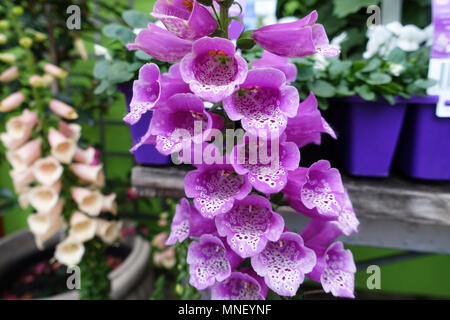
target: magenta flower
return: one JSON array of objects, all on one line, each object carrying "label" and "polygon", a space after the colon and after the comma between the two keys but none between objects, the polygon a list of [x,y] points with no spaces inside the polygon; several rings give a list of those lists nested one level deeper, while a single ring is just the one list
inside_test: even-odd
[{"label": "magenta flower", "polygon": [[175,62],[182,59],[185,55],[191,51],[192,47],[192,41],[181,39],[170,32],[157,26],[153,23],[149,23],[148,28],[140,31],[133,44],[127,44],[128,50],[141,50],[158,60],[169,62]]},{"label": "magenta flower", "polygon": [[124,121],[130,124],[134,124],[139,121],[142,115],[148,111],[154,109],[159,105],[161,105],[166,102],[168,98],[177,93],[186,93],[190,92],[189,87],[181,78],[179,71],[179,64],[175,64],[171,66],[168,73],[161,75],[159,68],[156,64],[150,63],[144,65],[139,71],[139,79],[133,82],[133,96],[130,105],[130,112],[124,117]]},{"label": "magenta flower", "polygon": [[235,268],[242,260],[230,250],[226,248],[223,242],[216,236],[206,234],[201,236],[199,242],[194,241],[189,245],[187,257],[187,263],[189,264],[190,280],[190,284],[199,290],[205,289],[215,284],[216,281],[221,282],[228,278],[231,274],[231,270]]},{"label": "magenta flower", "polygon": [[328,133],[332,138],[337,139],[335,132],[321,115],[315,95],[311,92],[307,99],[300,103],[297,115],[294,117],[289,119],[287,125],[285,132],[287,136],[287,140],[290,141],[295,142],[299,148],[301,148],[310,143],[314,143],[320,146],[321,140],[321,133]]},{"label": "magenta flower", "polygon": [[165,25],[168,30],[177,36],[184,39],[193,40],[206,36],[215,31],[217,27],[217,23],[215,19],[207,9],[196,1],[194,0],[176,0],[172,1],[162,0],[157,0],[153,8],[151,15],[160,20]]},{"label": "magenta flower", "polygon": [[240,200],[244,199],[250,192],[252,188],[247,177],[236,174],[231,165],[222,165],[216,164],[206,165],[199,165],[197,170],[190,171],[186,176],[184,182],[186,195],[190,198],[194,198],[194,204],[203,216],[211,219],[219,214],[229,211],[233,206],[235,199]]},{"label": "magenta flower", "polygon": [[229,40],[217,37],[211,38],[205,37],[194,42],[191,53],[187,54],[181,61],[181,73],[183,80],[189,84],[192,91],[198,96],[205,100],[215,103],[232,94],[236,86],[242,83],[246,78],[248,69],[247,62],[240,56],[235,54],[235,45]]},{"label": "magenta flower", "polygon": [[156,136],[156,147],[159,152],[166,155],[180,151],[185,144],[200,143],[211,138],[211,129],[221,129],[223,126],[223,118],[217,115],[206,111],[202,100],[194,95],[189,93],[180,93],[175,95],[168,99],[166,105],[154,111],[150,126],[150,134]]},{"label": "magenta flower", "polygon": [[[237,144],[233,149],[231,162],[235,171],[241,175],[247,175],[250,182],[255,189],[266,194],[271,194],[279,192],[286,186],[289,172],[298,168],[300,160],[300,152],[297,146],[291,142],[285,142],[282,136],[281,140],[271,141],[264,141],[259,139],[256,147],[252,145],[257,143],[250,138],[246,137],[243,141]],[[278,147],[274,151],[272,147]],[[265,153],[261,151],[265,149]]]},{"label": "magenta flower", "polygon": [[316,162],[309,168],[300,167],[289,174],[287,184],[283,191],[291,207],[301,213],[314,218],[318,218],[328,220],[336,220],[343,209],[345,204],[345,191],[339,171],[334,168],[330,168],[330,163],[324,159]]},{"label": "magenta flower", "polygon": [[248,274],[240,272],[233,272],[227,279],[222,282],[217,282],[212,286],[211,291],[211,299],[214,300],[265,300],[265,294],[264,296],[259,282]]},{"label": "magenta flower", "polygon": [[299,96],[296,88],[286,84],[286,77],[282,71],[272,68],[258,68],[249,71],[246,80],[240,85],[239,89],[230,96],[224,99],[223,106],[229,118],[234,121],[241,120],[242,127],[251,134],[268,139],[274,139],[280,136],[284,131],[286,127],[288,117],[294,117],[297,113],[299,105]]},{"label": "magenta flower", "polygon": [[175,214],[171,226],[171,231],[165,245],[174,245],[177,241],[181,243],[188,237],[199,237],[204,234],[213,233],[217,231],[213,220],[205,218],[200,214],[196,208],[190,205],[187,199],[182,198],[176,207]]},{"label": "magenta flower", "polygon": [[334,296],[339,297],[354,298],[354,275],[356,271],[356,267],[354,261],[353,256],[350,250],[344,250],[343,242],[336,242],[327,249],[324,254],[318,257],[317,263],[312,272],[306,275],[311,279],[321,283],[325,292],[331,292]]},{"label": "magenta flower", "polygon": [[284,220],[280,215],[272,211],[272,207],[270,201],[263,197],[258,195],[250,195],[242,200],[236,200],[232,209],[225,213],[215,217],[215,222],[219,235],[227,238],[227,242],[232,250],[243,258],[251,257],[261,252],[265,247],[268,241],[277,241],[281,235],[284,229]]},{"label": "magenta flower", "polygon": [[288,57],[301,57],[319,53],[325,56],[337,57],[340,52],[337,48],[329,46],[329,41],[324,28],[321,24],[316,24],[318,15],[315,10],[305,17],[295,22],[279,24],[275,24],[262,27],[254,31],[253,38],[262,48],[276,55]]},{"label": "magenta flower", "polygon": [[264,278],[268,287],[278,294],[284,296],[294,296],[304,279],[304,275],[312,271],[316,263],[316,256],[314,251],[304,246],[302,238],[297,234],[290,232],[284,232],[277,242],[269,242],[263,251],[257,255],[251,258],[251,264],[256,273]]},{"label": "magenta flower", "polygon": [[275,68],[281,71],[285,74],[287,82],[292,82],[296,80],[297,76],[297,68],[294,64],[289,62],[289,58],[276,55],[268,51],[264,51],[263,55],[260,59],[254,60],[251,64],[253,68],[261,68],[270,67]]},{"label": "magenta flower", "polygon": [[306,246],[313,249],[320,255],[324,253],[328,246],[340,236],[343,235],[349,236],[352,232],[358,232],[359,222],[355,214],[349,197],[347,191],[344,192],[344,204],[343,209],[339,214],[337,220],[332,220],[314,219],[305,227],[301,233],[301,235],[304,240]]}]

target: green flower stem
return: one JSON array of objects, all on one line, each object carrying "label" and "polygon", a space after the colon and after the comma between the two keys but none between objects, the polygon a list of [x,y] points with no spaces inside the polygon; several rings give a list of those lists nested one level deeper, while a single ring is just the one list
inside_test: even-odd
[{"label": "green flower stem", "polygon": [[219,20],[224,34],[224,38],[227,38],[228,40],[228,29],[229,21],[228,12],[229,8],[225,8],[225,7],[221,5],[220,8],[220,18]]}]

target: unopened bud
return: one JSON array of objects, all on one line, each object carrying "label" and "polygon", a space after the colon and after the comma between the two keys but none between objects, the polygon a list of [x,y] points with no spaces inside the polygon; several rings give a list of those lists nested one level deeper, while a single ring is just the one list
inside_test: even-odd
[{"label": "unopened bud", "polygon": [[23,47],[27,49],[31,47],[33,43],[32,39],[28,37],[24,37],[19,40],[19,44]]},{"label": "unopened bud", "polygon": [[43,87],[49,87],[52,83],[54,79],[54,77],[52,75],[48,74],[44,74],[42,77],[42,81]]},{"label": "unopened bud", "polygon": [[33,87],[37,88],[38,87],[42,87],[43,85],[43,80],[41,76],[33,74],[35,75],[31,75],[29,79],[29,84]]},{"label": "unopened bud", "polygon": [[15,55],[11,53],[0,53],[0,61],[6,63],[11,64],[15,62],[16,60]]},{"label": "unopened bud", "polygon": [[48,63],[44,65],[44,71],[49,74],[57,78],[62,79],[66,77],[67,76],[67,72],[59,67],[55,65]]},{"label": "unopened bud", "polygon": [[0,30],[5,30],[9,29],[10,24],[9,21],[5,20],[0,20]]},{"label": "unopened bud", "polygon": [[18,6],[17,6],[12,9],[12,13],[17,16],[21,16],[22,15],[24,11],[22,7]]},{"label": "unopened bud", "polygon": [[7,43],[7,39],[6,35],[0,33],[0,45],[6,44]]},{"label": "unopened bud", "polygon": [[0,75],[0,81],[3,82],[10,82],[16,80],[20,75],[19,71],[17,67],[18,66],[12,66],[3,71]]},{"label": "unopened bud", "polygon": [[35,40],[38,42],[42,42],[46,40],[47,39],[47,35],[43,33],[36,31],[34,33]]}]

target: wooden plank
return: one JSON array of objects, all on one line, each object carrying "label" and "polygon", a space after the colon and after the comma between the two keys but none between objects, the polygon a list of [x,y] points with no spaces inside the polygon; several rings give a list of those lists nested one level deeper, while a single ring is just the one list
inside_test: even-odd
[{"label": "wooden plank", "polygon": [[[356,214],[361,223],[359,233],[342,239],[345,243],[418,251],[450,254],[450,183],[440,182],[421,182],[403,179],[395,177],[387,179],[368,179],[343,176],[344,185],[348,190],[353,203]],[[185,167],[134,167],[132,173],[132,185],[135,193],[141,196],[152,197],[184,197],[184,177],[189,168]],[[295,231],[300,231],[310,219],[288,208],[284,207],[278,211],[285,217],[287,226]]]}]

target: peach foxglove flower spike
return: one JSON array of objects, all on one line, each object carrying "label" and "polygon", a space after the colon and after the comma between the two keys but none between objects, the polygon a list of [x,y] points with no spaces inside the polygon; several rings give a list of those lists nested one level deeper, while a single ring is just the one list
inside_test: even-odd
[{"label": "peach foxglove flower spike", "polygon": [[63,168],[56,158],[51,156],[44,158],[40,159],[35,162],[32,169],[34,176],[39,183],[43,185],[52,185],[59,180],[63,172]]}]

